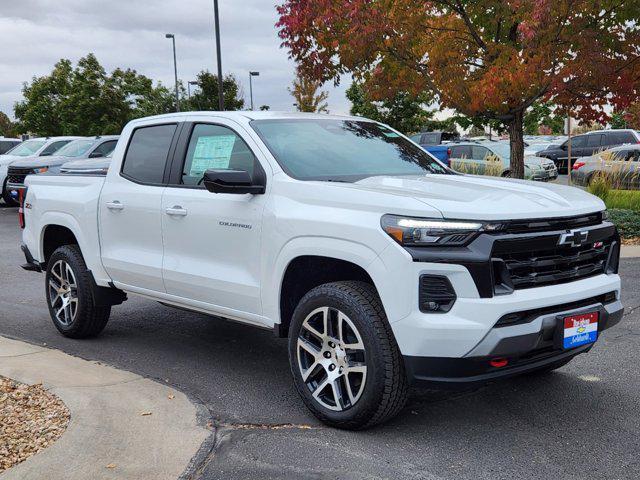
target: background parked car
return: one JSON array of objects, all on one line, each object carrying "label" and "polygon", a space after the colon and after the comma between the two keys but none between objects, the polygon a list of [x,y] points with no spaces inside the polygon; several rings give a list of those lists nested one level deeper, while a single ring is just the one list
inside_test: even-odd
[{"label": "background parked car", "polygon": [[[502,142],[486,142],[482,143],[472,142],[463,142],[450,146],[451,154],[450,158],[451,168],[459,172],[480,175],[510,177],[510,145]],[[525,156],[525,178],[530,180],[547,181],[557,178],[558,172],[552,160],[534,156]]]},{"label": "background parked car", "polygon": [[587,186],[599,175],[605,176],[612,187],[618,189],[629,189],[640,190],[640,145],[625,145],[601,152],[589,157],[585,157],[575,160],[571,174],[572,180],[576,185]]},{"label": "background parked car", "polygon": [[82,138],[69,143],[59,150],[56,154],[45,159],[37,157],[16,161],[9,166],[7,176],[7,184],[6,188],[11,192],[11,196],[15,199],[19,191],[24,189],[25,178],[29,175],[47,173],[60,173],[60,168],[71,159],[84,159],[103,158],[112,153],[116,146],[118,140],[118,136],[98,136],[91,138]]},{"label": "background parked car", "polygon": [[14,138],[10,138],[0,137],[0,155],[2,155],[6,153],[15,147],[23,141]]},{"label": "background parked car", "polygon": [[98,158],[85,160],[85,159],[70,161],[61,166],[60,171],[61,174],[79,175],[106,175],[111,163],[111,154],[105,158]]},{"label": "background parked car", "polygon": [[31,157],[44,157],[51,156],[68,143],[84,137],[72,136],[61,136],[57,137],[37,138],[28,140],[16,146],[4,155],[0,155],[0,187],[2,187],[0,193],[6,204],[13,206],[17,206],[17,202],[12,198],[9,191],[6,187],[8,166],[13,162]]},{"label": "background parked car", "polygon": [[[640,133],[634,130],[626,129],[620,129],[616,130],[606,130],[590,132],[576,136],[571,139],[571,150],[572,161],[580,157],[590,156],[600,151],[624,144],[636,144],[640,143]],[[553,160],[556,164],[560,173],[567,173],[568,147],[568,140],[556,147],[551,147],[538,153],[538,155]]]},{"label": "background parked car", "polygon": [[442,143],[449,142],[458,141],[460,137],[459,134],[450,132],[422,132],[412,136],[410,138],[428,152],[446,165],[449,165],[450,150],[448,145]]}]

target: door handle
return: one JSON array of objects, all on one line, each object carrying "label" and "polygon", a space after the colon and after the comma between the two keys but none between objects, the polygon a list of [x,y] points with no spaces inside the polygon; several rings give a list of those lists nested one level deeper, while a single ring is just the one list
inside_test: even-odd
[{"label": "door handle", "polygon": [[106,207],[110,210],[119,211],[124,209],[124,205],[120,202],[116,200],[116,201],[106,203]]},{"label": "door handle", "polygon": [[185,209],[180,206],[173,206],[175,207],[168,208],[165,210],[166,214],[170,215],[171,216],[187,216],[188,213],[186,209]]}]

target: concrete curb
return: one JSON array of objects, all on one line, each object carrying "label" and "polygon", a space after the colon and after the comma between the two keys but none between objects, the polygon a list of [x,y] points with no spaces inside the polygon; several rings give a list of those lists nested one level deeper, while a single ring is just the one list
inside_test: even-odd
[{"label": "concrete curb", "polygon": [[60,439],[51,446],[0,475],[1,480],[58,479],[72,480],[127,479],[176,479],[191,466],[191,461],[211,434],[198,420],[198,411],[185,395],[169,387],[129,372],[70,356],[62,352],[0,337],[0,375],[28,384],[40,382],[64,401],[72,414],[68,429]]},{"label": "concrete curb", "polygon": [[621,249],[621,257],[624,258],[635,258],[640,257],[640,245],[623,245]]}]

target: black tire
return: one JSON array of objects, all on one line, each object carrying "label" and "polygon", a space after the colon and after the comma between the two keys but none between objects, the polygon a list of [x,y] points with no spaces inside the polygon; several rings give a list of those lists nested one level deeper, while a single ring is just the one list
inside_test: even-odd
[{"label": "black tire", "polygon": [[505,170],[507,171],[503,172],[501,176],[504,178],[511,178],[511,172],[509,170]]},{"label": "black tire", "polygon": [[[47,303],[52,320],[57,329],[66,337],[78,339],[96,336],[104,329],[109,319],[111,310],[111,306],[96,306],[94,302],[93,289],[94,282],[90,272],[87,268],[79,247],[75,245],[67,245],[58,248],[51,256],[48,262],[45,279],[45,291]],[[51,289],[51,280],[56,284],[60,283],[53,272],[54,267],[65,264],[69,266],[75,279],[76,289],[68,289],[74,291],[77,302],[74,318],[65,324],[58,318],[52,304]],[[58,308],[61,304],[59,302],[54,302]]]},{"label": "black tire", "polygon": [[[302,298],[294,312],[289,331],[289,358],[295,386],[309,410],[320,420],[329,426],[351,430],[365,429],[384,422],[398,414],[406,403],[408,392],[408,383],[402,357],[380,300],[373,286],[363,282],[351,281],[324,284],[313,289]],[[328,307],[344,313],[356,328],[364,346],[364,363],[366,367],[366,379],[361,386],[360,396],[354,403],[341,411],[337,411],[327,408],[314,398],[311,388],[303,381],[301,368],[298,364],[298,340],[306,318],[315,310],[323,307]],[[327,374],[320,369],[320,375]]]},{"label": "black tire", "polygon": [[15,207],[19,206],[19,203],[12,198],[9,191],[7,190],[7,186],[8,178],[4,183],[2,191],[2,198],[7,206],[11,207]]}]

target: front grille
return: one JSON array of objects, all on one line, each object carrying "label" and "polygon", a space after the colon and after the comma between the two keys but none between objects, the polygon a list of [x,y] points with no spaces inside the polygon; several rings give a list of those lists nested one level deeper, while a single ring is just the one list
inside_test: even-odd
[{"label": "front grille", "polygon": [[8,171],[7,180],[8,183],[15,184],[23,185],[25,180],[26,176],[35,173],[33,169],[9,167]]},{"label": "front grille", "polygon": [[507,279],[501,278],[501,284],[506,284],[514,289],[523,289],[565,283],[604,273],[613,239],[611,238],[600,242],[589,243],[578,247],[559,246],[537,250],[511,251],[502,251],[496,260],[503,263],[508,275]]},{"label": "front grille", "polygon": [[572,217],[567,217],[547,219],[517,220],[508,222],[505,226],[505,229],[498,233],[530,233],[551,231],[564,230],[568,230],[601,224],[603,219],[601,211],[591,214]]}]

